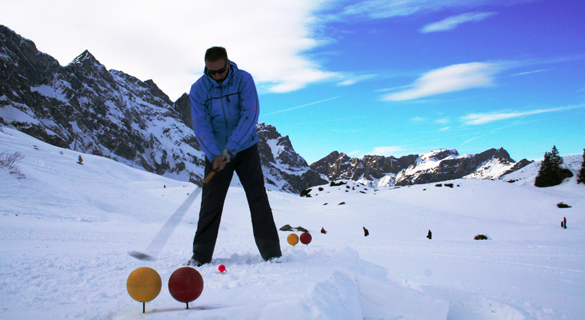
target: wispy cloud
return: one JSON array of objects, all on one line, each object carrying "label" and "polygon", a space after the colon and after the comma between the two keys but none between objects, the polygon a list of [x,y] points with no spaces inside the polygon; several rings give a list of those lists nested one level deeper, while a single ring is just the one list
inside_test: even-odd
[{"label": "wispy cloud", "polygon": [[461,121],[466,124],[471,125],[479,125],[497,121],[510,119],[522,117],[531,115],[554,112],[558,112],[570,110],[578,108],[584,108],[585,105],[577,105],[575,106],[569,106],[553,108],[543,109],[539,109],[527,111],[519,112],[504,112],[472,114],[462,117],[461,116]]},{"label": "wispy cloud", "polygon": [[329,98],[317,101],[312,102],[297,106],[281,110],[266,114],[267,115],[273,115],[275,114],[287,112],[299,109],[326,102],[337,99],[343,97],[341,96],[337,96],[335,97]]},{"label": "wispy cloud", "polygon": [[457,8],[465,8],[463,9],[474,8],[489,5],[497,6],[500,5],[510,5],[535,1],[533,0],[511,0],[507,1],[493,0],[402,0],[369,0],[350,5],[344,8],[343,15],[351,15],[366,16],[375,19],[379,19],[403,16],[407,16],[419,13],[430,12],[437,12],[435,11]]},{"label": "wispy cloud", "polygon": [[375,75],[364,75],[362,76],[350,76],[345,79],[345,80],[338,83],[339,86],[349,86],[357,83],[363,81],[371,79],[377,76]]},{"label": "wispy cloud", "polygon": [[375,147],[372,153],[372,154],[376,155],[380,155],[387,156],[395,154],[395,153],[404,151],[403,147],[399,146],[385,146],[381,147]]},{"label": "wispy cloud", "polygon": [[531,71],[523,72],[512,74],[509,76],[519,76],[531,74],[538,73],[550,70],[551,69],[541,69],[539,70],[535,70]]},{"label": "wispy cloud", "polygon": [[427,72],[420,77],[411,85],[409,89],[384,95],[382,101],[401,101],[412,100],[440,94],[465,90],[473,88],[494,86],[494,77],[503,67],[497,63],[490,63],[472,62],[474,63],[458,64],[449,66]]},{"label": "wispy cloud", "polygon": [[478,22],[483,20],[495,14],[495,12],[472,12],[468,13],[465,13],[454,16],[449,17],[443,20],[433,23],[429,24],[418,30],[422,33],[428,33],[445,31],[452,30],[456,28],[461,24],[469,22]]},{"label": "wispy cloud", "polygon": [[441,128],[440,131],[447,131],[451,128],[448,126],[447,127]]}]

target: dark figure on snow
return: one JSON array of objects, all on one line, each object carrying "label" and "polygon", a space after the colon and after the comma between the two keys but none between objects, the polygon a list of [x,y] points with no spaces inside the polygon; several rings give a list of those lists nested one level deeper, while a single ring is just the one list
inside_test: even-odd
[{"label": "dark figure on snow", "polygon": [[427,238],[430,239],[432,239],[432,234],[431,230],[428,230]]},{"label": "dark figure on snow", "polygon": [[213,179],[203,185],[201,205],[198,224],[193,244],[193,255],[188,264],[198,266],[211,262],[216,242],[225,200],[234,172],[236,172],[245,191],[252,221],[255,242],[263,259],[269,261],[282,256],[277,230],[264,184],[264,180],[257,145],[258,139],[256,128],[259,115],[259,102],[256,87],[252,76],[247,72],[239,69],[237,65],[228,59],[226,50],[222,47],[213,47],[206,50],[204,74],[192,86],[190,92],[191,113],[195,135],[206,156],[205,167],[205,177],[212,171],[217,171]]},{"label": "dark figure on snow", "polygon": [[326,234],[327,232],[322,226],[321,232],[322,234]]},{"label": "dark figure on snow", "polygon": [[367,237],[369,234],[368,228],[367,230],[364,226],[363,228],[364,232],[364,236]]},{"label": "dark figure on snow", "polygon": [[567,227],[566,222],[566,218],[565,216],[562,223],[562,226],[565,230]]}]

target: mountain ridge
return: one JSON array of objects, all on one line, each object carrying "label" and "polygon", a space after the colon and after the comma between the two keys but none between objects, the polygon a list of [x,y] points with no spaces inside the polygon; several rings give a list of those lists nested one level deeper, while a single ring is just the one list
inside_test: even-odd
[{"label": "mountain ridge", "polygon": [[505,149],[501,147],[497,149],[493,148],[480,153],[460,155],[456,149],[439,149],[419,155],[414,154],[400,157],[387,156],[366,155],[361,158],[351,158],[347,154],[334,151],[327,156],[311,164],[311,168],[330,181],[341,179],[357,181],[371,186],[380,187],[401,186],[437,182],[462,178],[489,179],[500,179],[505,175],[520,169],[533,162],[523,159],[517,162],[513,160]]},{"label": "mountain ridge", "polygon": [[[32,136],[57,146],[111,158],[122,163],[175,179],[201,184],[205,157],[192,130],[189,95],[185,93],[174,102],[151,79],[144,81],[118,70],[108,70],[89,50],[85,50],[64,67],[50,55],[38,51],[33,41],[24,38],[5,26],[0,25],[0,39],[2,43],[0,58],[0,125],[11,126]],[[259,122],[256,128],[259,136],[259,148],[266,184],[271,188],[288,192],[298,193],[307,188],[340,179],[354,180],[377,186],[407,185],[442,181],[462,177],[485,179],[496,179],[520,169],[531,162],[525,159],[515,162],[503,148],[489,150],[470,156],[462,156],[454,149],[442,149],[419,155],[414,154],[401,157],[369,155],[359,158],[351,158],[346,154],[335,151],[310,165],[295,151],[288,135],[282,136],[273,125]]]},{"label": "mountain ridge", "polygon": [[[205,157],[193,133],[188,95],[184,95],[174,102],[151,80],[142,81],[119,70],[108,70],[89,50],[85,50],[65,66],[61,66],[56,59],[39,51],[31,40],[25,39],[7,27],[0,25],[0,41],[2,45],[0,56],[0,124],[10,126],[56,146],[110,158],[128,165],[171,178],[201,184]],[[265,178],[269,188],[296,193],[318,180],[319,176],[313,173],[302,157],[295,152],[288,136],[282,137],[273,126],[258,122],[259,147]],[[278,153],[270,149],[278,146]]]}]

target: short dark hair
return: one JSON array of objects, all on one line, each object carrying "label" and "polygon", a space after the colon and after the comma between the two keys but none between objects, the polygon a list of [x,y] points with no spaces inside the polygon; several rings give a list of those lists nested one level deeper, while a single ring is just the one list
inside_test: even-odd
[{"label": "short dark hair", "polygon": [[222,59],[227,62],[228,60],[227,52],[225,48],[216,46],[208,49],[207,50],[205,54],[205,61],[217,61],[221,59]]}]

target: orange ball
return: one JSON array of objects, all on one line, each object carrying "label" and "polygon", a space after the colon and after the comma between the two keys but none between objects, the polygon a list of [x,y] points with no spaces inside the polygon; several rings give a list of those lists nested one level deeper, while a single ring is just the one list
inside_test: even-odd
[{"label": "orange ball", "polygon": [[299,243],[299,238],[297,234],[293,233],[287,237],[287,241],[290,245],[294,246]]},{"label": "orange ball", "polygon": [[134,300],[145,303],[154,300],[160,292],[162,287],[162,283],[160,275],[155,270],[148,267],[142,267],[133,271],[129,276],[127,280],[127,290],[129,294]]}]

